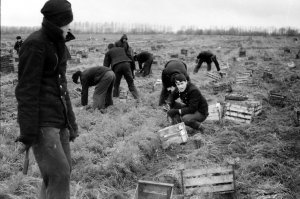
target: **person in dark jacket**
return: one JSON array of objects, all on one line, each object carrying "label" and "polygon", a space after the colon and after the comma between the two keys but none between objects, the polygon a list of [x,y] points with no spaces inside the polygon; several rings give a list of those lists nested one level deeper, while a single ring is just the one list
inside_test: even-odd
[{"label": "person in dark jacket", "polygon": [[69,28],[65,39],[66,41],[67,42],[75,39],[75,36],[71,33],[71,29]]},{"label": "person in dark jacket", "polygon": [[80,78],[80,82],[82,86],[81,97],[81,104],[85,107],[88,103],[88,91],[89,87],[94,86],[96,86],[95,91],[93,97],[93,109],[98,108],[99,110],[104,109],[109,106],[114,104],[113,103],[112,96],[112,91],[115,79],[115,75],[113,71],[109,68],[101,66],[95,66],[97,67],[92,67],[85,70],[83,72],[79,71],[75,72],[72,76],[73,82],[77,84],[78,83],[78,79]]},{"label": "person in dark jacket", "polygon": [[188,74],[187,73],[187,67],[185,63],[179,60],[170,60],[170,61],[166,63],[163,71],[162,72],[162,77],[161,75],[162,83],[162,90],[160,96],[159,102],[159,106],[166,104],[166,101],[170,93],[170,92],[174,90],[176,86],[174,80],[174,76],[177,74],[183,74],[189,82],[190,80],[190,78]]},{"label": "person in dark jacket", "polygon": [[20,49],[23,43],[23,41],[21,37],[22,36],[18,36],[16,37],[17,41],[15,43],[14,48],[17,52],[18,55],[20,50]]},{"label": "person in dark jacket", "polygon": [[151,68],[153,61],[153,55],[151,53],[147,52],[141,52],[141,53],[134,55],[134,61],[138,61],[140,71],[138,72],[143,74],[143,78],[144,77],[150,74],[151,70]]},{"label": "person in dark jacket", "polygon": [[120,91],[119,87],[121,82],[122,77],[124,74],[124,77],[128,85],[129,90],[132,94],[135,99],[139,99],[139,95],[137,90],[134,84],[134,80],[133,78],[131,64],[132,60],[127,56],[125,51],[124,48],[114,46],[114,44],[109,44],[108,47],[108,51],[105,55],[103,65],[106,67],[111,67],[115,74],[116,78],[114,85],[113,96],[114,97],[119,97]]},{"label": "person in dark jacket", "polygon": [[23,143],[24,151],[32,147],[34,155],[40,170],[43,180],[39,198],[49,198],[70,199],[70,184],[71,164],[70,141],[73,141],[78,135],[78,130],[67,87],[66,73],[67,57],[67,48],[65,44],[65,35],[69,25],[73,19],[73,15],[70,2],[63,0],[48,0],[40,11],[44,16],[41,29],[34,32],[25,40],[19,53],[18,78],[18,83],[16,87],[15,93],[18,105],[18,121],[20,128],[20,136],[15,140]]},{"label": "person in dark jacket", "polygon": [[[174,124],[182,121],[188,126],[192,127],[194,129],[199,130],[203,130],[201,123],[207,118],[208,114],[208,105],[206,99],[202,95],[199,89],[193,84],[187,81],[185,75],[181,74],[177,74],[174,78],[176,85],[176,89],[172,92],[167,101],[171,109],[167,112],[168,116],[172,118]],[[180,98],[183,103],[176,102],[175,100]]]},{"label": "person in dark jacket", "polygon": [[126,34],[123,34],[121,38],[119,39],[121,40],[116,41],[115,44],[116,47],[121,47],[125,49],[126,55],[130,58],[132,62],[131,63],[131,68],[133,77],[134,79],[134,70],[136,70],[135,62],[133,57],[134,55],[133,56],[133,51],[131,47],[129,46],[128,42],[128,38]]},{"label": "person in dark jacket", "polygon": [[[201,51],[197,57],[197,61],[196,59],[197,64],[194,69],[193,73],[196,74],[199,70],[203,62],[206,62],[207,64],[207,71],[211,71],[211,64],[213,61],[216,67],[217,71],[221,71],[220,70],[219,64],[217,60],[216,55],[215,56],[212,52],[208,51],[202,51],[202,53]],[[222,78],[222,73],[219,72],[219,73]]]}]

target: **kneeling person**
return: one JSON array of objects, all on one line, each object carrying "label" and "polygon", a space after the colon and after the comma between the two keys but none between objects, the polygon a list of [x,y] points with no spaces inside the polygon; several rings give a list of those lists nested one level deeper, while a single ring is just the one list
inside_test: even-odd
[{"label": "kneeling person", "polygon": [[[172,117],[173,124],[177,123],[181,120],[188,126],[192,127],[192,128],[197,130],[201,130],[201,123],[207,118],[208,114],[208,105],[206,99],[202,95],[199,89],[193,84],[187,81],[186,77],[182,74],[177,74],[174,79],[176,86],[175,90],[172,92],[167,101],[171,108],[168,112],[168,116]],[[180,98],[183,103],[176,102],[175,100]]]},{"label": "kneeling person", "polygon": [[93,97],[93,108],[103,109],[111,105],[113,105],[112,95],[112,91],[115,79],[115,75],[113,71],[109,68],[101,66],[97,66],[97,67],[88,68],[82,72],[80,71],[75,72],[72,77],[74,83],[78,84],[78,79],[80,76],[80,82],[82,86],[81,99],[81,104],[84,106],[88,104],[88,91],[89,87],[94,86],[96,86],[95,91]]},{"label": "kneeling person", "polygon": [[143,77],[145,77],[150,74],[151,70],[151,68],[153,61],[153,55],[151,53],[144,51],[146,52],[142,52],[138,54],[134,55],[134,61],[138,61],[140,71],[139,72],[143,74]]}]

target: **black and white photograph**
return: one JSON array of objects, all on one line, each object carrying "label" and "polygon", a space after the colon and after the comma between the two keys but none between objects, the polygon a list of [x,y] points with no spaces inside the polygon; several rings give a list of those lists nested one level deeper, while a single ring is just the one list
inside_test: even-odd
[{"label": "black and white photograph", "polygon": [[300,199],[300,0],[294,0],[171,0],[2,0],[0,4],[1,38],[0,92],[1,98],[0,115],[0,199]]}]

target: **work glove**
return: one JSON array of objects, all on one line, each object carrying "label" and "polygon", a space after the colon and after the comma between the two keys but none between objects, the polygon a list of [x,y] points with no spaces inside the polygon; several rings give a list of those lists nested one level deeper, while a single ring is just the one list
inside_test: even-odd
[{"label": "work glove", "polygon": [[172,118],[176,116],[178,114],[179,116],[179,109],[171,109],[167,112],[168,116],[170,116]]},{"label": "work glove", "polygon": [[21,154],[28,150],[29,150],[29,149],[32,145],[34,143],[35,139],[26,139],[25,137],[21,136],[20,136],[14,141],[16,142],[20,142],[18,149],[18,152]]}]

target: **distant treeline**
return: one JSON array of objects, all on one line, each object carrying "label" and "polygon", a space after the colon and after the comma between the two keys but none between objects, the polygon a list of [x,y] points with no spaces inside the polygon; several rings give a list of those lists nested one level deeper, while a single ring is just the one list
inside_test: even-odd
[{"label": "distant treeline", "polygon": [[[270,35],[275,36],[299,36],[300,34],[299,30],[294,28],[288,27],[284,28],[241,28],[237,27],[225,28],[212,28],[202,29],[195,27],[183,27],[177,31],[173,31],[173,28],[171,26],[157,25],[139,24],[135,24],[113,23],[115,22],[107,23],[101,23],[79,22],[75,22],[71,24],[72,33],[73,32],[77,34],[84,33],[95,34],[100,33],[105,34],[109,33],[116,34],[128,33],[129,34],[174,34],[197,35],[230,35],[253,36],[266,36]],[[1,26],[1,34],[27,34],[33,32],[41,27],[19,27],[5,26]]]}]

